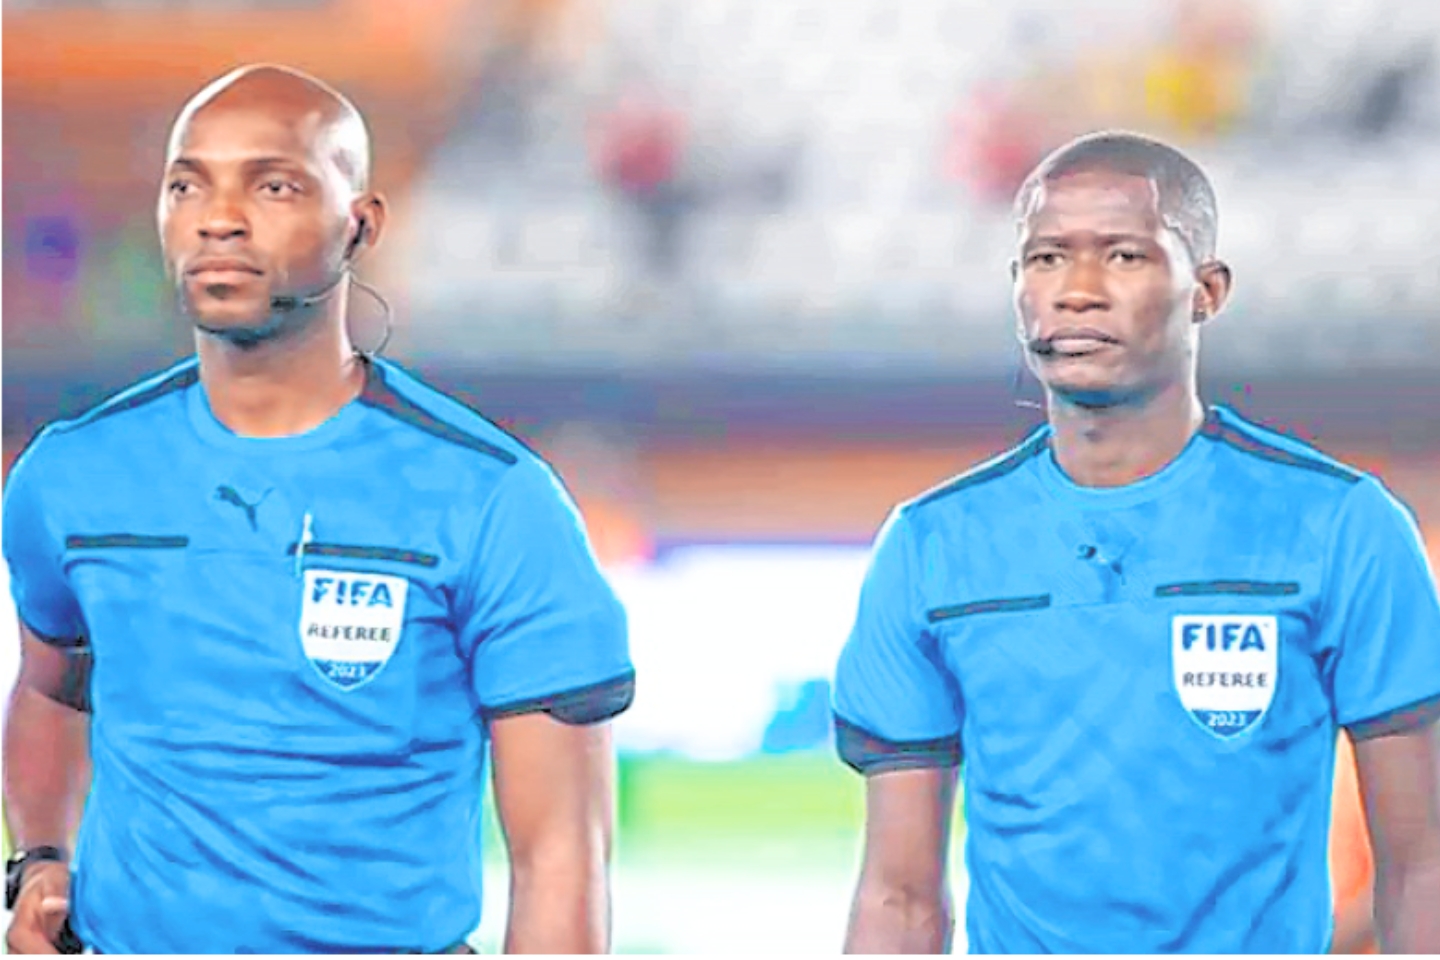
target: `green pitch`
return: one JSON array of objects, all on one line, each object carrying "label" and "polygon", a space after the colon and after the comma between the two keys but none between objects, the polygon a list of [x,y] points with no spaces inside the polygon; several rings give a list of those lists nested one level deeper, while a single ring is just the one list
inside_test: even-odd
[{"label": "green pitch", "polygon": [[[864,801],[863,780],[842,766],[828,751],[716,763],[661,758],[623,761],[620,774],[621,811],[613,877],[616,951],[624,953],[715,952],[839,952],[859,860]],[[506,876],[502,844],[492,821],[487,822],[485,920],[475,941],[483,950],[498,950],[503,929]],[[956,875],[956,896],[963,896],[963,875]]]}]

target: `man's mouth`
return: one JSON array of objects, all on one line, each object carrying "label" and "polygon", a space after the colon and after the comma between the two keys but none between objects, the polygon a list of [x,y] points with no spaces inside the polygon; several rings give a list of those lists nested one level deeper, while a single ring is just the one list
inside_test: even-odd
[{"label": "man's mouth", "polygon": [[1082,356],[1101,351],[1118,344],[1118,340],[1112,336],[1101,331],[1086,328],[1061,330],[1047,337],[1039,338],[1032,343],[1031,351],[1042,357],[1067,356]]}]

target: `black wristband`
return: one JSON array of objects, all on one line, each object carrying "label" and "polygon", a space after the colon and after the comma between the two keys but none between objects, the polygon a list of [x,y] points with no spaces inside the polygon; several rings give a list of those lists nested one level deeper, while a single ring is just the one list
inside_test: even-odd
[{"label": "black wristband", "polygon": [[43,845],[20,851],[8,860],[6,865],[5,904],[6,910],[13,910],[19,896],[25,870],[31,863],[52,861],[64,863],[68,861],[68,853],[61,848],[47,845]]}]

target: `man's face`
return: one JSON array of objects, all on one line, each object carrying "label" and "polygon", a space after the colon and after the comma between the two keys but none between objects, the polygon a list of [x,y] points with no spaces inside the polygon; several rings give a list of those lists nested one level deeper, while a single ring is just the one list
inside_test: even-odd
[{"label": "man's face", "polygon": [[1023,219],[1013,295],[1022,339],[1028,344],[1027,363],[1052,397],[1088,406],[1108,406],[1142,399],[1192,373],[1195,342],[1193,318],[1194,268],[1186,248],[1161,219],[1156,188],[1148,178],[1099,170],[1076,172],[1044,183]]},{"label": "man's face", "polygon": [[164,256],[184,306],[201,330],[240,341],[262,339],[281,328],[283,316],[272,311],[272,297],[304,295],[322,288],[339,268],[350,222],[348,187],[328,151],[328,129],[319,111],[254,102],[229,107],[223,99],[199,109],[173,141],[160,198],[158,216]]}]

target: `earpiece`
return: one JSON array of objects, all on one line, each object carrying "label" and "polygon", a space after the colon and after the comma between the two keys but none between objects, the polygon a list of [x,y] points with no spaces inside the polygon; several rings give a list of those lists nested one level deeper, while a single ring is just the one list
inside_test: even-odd
[{"label": "earpiece", "polygon": [[355,258],[370,233],[370,223],[368,218],[362,216],[355,234],[345,250],[340,267],[331,279],[318,289],[307,294],[275,296],[271,298],[272,311],[281,312],[312,307],[329,298],[347,277],[353,277],[352,272]]},{"label": "earpiece", "polygon": [[359,220],[359,224],[354,237],[351,241],[346,250],[344,258],[347,262],[352,261],[359,252],[363,244],[368,237],[370,228],[368,219],[362,216]]}]

